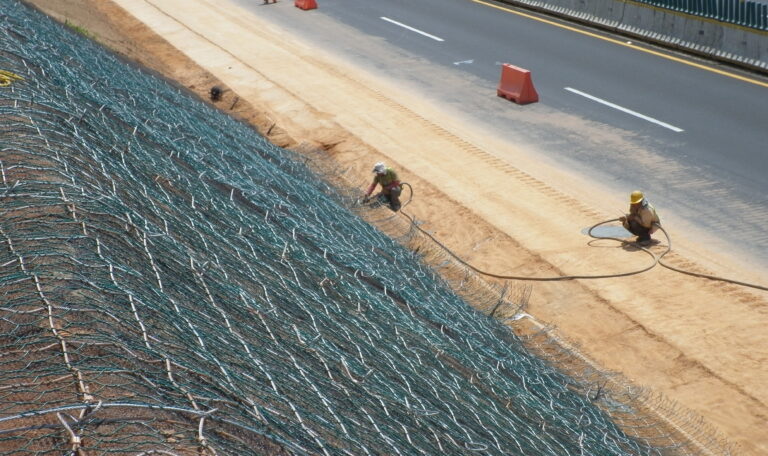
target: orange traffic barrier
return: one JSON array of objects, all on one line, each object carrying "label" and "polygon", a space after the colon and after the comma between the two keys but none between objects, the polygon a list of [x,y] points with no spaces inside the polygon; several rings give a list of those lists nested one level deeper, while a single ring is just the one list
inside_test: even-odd
[{"label": "orange traffic barrier", "polygon": [[317,0],[295,0],[295,6],[303,10],[306,10],[315,9],[318,7],[316,1]]},{"label": "orange traffic barrier", "polygon": [[500,82],[497,91],[498,96],[506,98],[520,104],[525,104],[539,101],[538,95],[532,83],[530,71],[505,63],[502,67]]}]

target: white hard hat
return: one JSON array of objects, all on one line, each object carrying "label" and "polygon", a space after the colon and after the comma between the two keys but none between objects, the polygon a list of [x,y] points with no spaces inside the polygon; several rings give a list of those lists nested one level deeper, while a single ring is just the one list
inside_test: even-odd
[{"label": "white hard hat", "polygon": [[383,162],[379,162],[374,165],[373,172],[378,174],[382,174],[386,172],[386,166]]}]

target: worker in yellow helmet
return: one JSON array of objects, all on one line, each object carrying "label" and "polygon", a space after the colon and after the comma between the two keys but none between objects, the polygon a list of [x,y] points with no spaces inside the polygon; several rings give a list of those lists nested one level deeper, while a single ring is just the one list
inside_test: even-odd
[{"label": "worker in yellow helmet", "polygon": [[630,194],[630,200],[629,213],[620,219],[625,229],[637,236],[637,243],[643,245],[651,243],[651,234],[658,230],[660,224],[660,220],[655,209],[644,196],[643,192],[636,190]]},{"label": "worker in yellow helmet", "polygon": [[370,198],[370,196],[375,189],[377,185],[381,185],[382,189],[375,197],[388,203],[391,210],[396,211],[400,210],[401,204],[399,199],[402,189],[402,187],[397,174],[393,169],[388,167],[383,163],[379,162],[374,165],[373,172],[375,175],[373,181],[366,191],[364,202],[367,202]]}]

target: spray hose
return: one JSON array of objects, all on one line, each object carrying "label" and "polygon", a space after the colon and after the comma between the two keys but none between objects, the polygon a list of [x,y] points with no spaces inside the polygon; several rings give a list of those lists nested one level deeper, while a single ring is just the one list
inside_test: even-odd
[{"label": "spray hose", "polygon": [[658,255],[647,248],[622,238],[597,236],[591,232],[599,226],[614,222],[619,222],[619,218],[612,219],[600,222],[590,227],[587,234],[594,239],[605,239],[614,240],[624,244],[632,244],[650,256],[652,260],[651,264],[643,268],[627,272],[610,274],[586,275],[573,275],[541,277],[506,275],[497,274],[482,270],[472,265],[461,258],[427,231],[421,228],[414,217],[401,210],[410,203],[413,197],[413,189],[408,183],[401,184],[408,187],[410,191],[409,199],[401,206],[400,214],[407,218],[413,227],[426,236],[439,246],[454,259],[471,270],[481,275],[498,279],[509,280],[534,281],[555,281],[581,279],[595,279],[625,277],[645,272],[659,265],[673,271],[692,276],[716,281],[720,281],[761,290],[768,291],[768,287],[712,275],[693,272],[672,266],[662,261],[663,257],[673,249],[669,234],[661,225],[657,225],[659,230],[663,232],[667,240],[667,249]]}]

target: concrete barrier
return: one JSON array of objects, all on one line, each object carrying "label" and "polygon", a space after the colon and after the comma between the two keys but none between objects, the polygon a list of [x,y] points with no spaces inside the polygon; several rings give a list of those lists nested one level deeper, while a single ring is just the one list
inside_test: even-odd
[{"label": "concrete barrier", "polygon": [[530,71],[519,67],[504,63],[501,68],[501,72],[500,81],[497,90],[497,96],[505,98],[519,104],[527,104],[539,101],[538,94],[533,84]]},{"label": "concrete barrier", "polygon": [[317,9],[317,5],[316,0],[295,0],[294,6],[303,10]]}]

